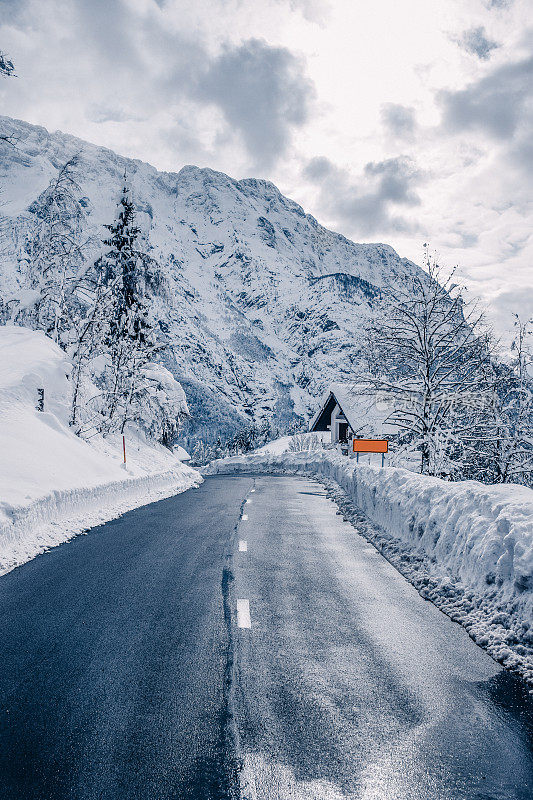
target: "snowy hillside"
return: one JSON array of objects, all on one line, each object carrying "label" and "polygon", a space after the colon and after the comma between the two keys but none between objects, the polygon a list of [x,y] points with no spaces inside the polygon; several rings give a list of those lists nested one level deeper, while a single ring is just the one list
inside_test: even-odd
[{"label": "snowy hillside", "polygon": [[0,178],[1,195],[0,218],[3,246],[0,280],[0,298],[17,291],[21,278],[19,258],[32,205],[61,166],[75,153],[80,153],[79,181],[88,218],[87,236],[94,235],[95,256],[104,223],[112,221],[126,170],[141,227],[149,234],[153,255],[162,264],[164,278],[156,302],[161,329],[171,343],[166,363],[184,386],[197,431],[226,428],[272,414],[283,423],[295,414],[308,416],[315,399],[332,379],[341,380],[351,374],[363,328],[384,287],[399,285],[420,269],[384,244],[356,244],[326,229],[267,181],[250,179],[237,181],[209,169],[185,166],[177,173],[162,173],[147,164],[125,158],[62,133],[49,134],[45,129],[0,117],[0,128],[17,139],[15,147],[1,143]]},{"label": "snowy hillside", "polygon": [[[88,527],[108,520],[131,508],[177,493],[199,483],[202,479],[196,471],[183,464],[168,450],[131,429],[126,430],[127,468],[123,467],[122,436],[92,437],[89,443],[76,436],[69,424],[71,384],[67,379],[71,366],[62,350],[41,332],[8,325],[0,327],[0,574]],[[44,412],[37,411],[38,389],[45,389]]]}]

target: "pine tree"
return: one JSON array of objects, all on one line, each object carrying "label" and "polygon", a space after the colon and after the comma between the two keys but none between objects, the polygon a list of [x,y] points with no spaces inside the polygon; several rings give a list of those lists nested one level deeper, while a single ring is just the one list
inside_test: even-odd
[{"label": "pine tree", "polygon": [[105,379],[107,430],[118,429],[122,432],[127,422],[139,417],[139,402],[145,387],[141,370],[162,347],[156,343],[154,329],[149,316],[146,277],[146,267],[153,260],[141,249],[140,230],[135,223],[135,210],[125,182],[119,204],[117,218],[113,223],[105,226],[111,235],[103,241],[109,249],[103,257],[104,285],[109,287],[109,316],[105,338],[108,360]]},{"label": "pine tree", "polygon": [[216,441],[214,447],[213,457],[216,459],[222,458],[224,454],[224,450],[222,444],[220,436],[218,436]]},{"label": "pine tree", "polygon": [[[2,51],[0,51],[0,77],[15,77],[15,68],[13,63],[9,57]],[[18,137],[13,134],[4,133],[0,130],[0,141],[15,147],[18,140]]]},{"label": "pine tree", "polygon": [[13,62],[8,57],[4,52],[0,51],[0,75],[7,77],[11,77],[15,75]]},{"label": "pine tree", "polygon": [[259,434],[260,442],[263,446],[265,444],[273,438],[272,435],[271,425],[269,421],[264,421],[261,426]]}]

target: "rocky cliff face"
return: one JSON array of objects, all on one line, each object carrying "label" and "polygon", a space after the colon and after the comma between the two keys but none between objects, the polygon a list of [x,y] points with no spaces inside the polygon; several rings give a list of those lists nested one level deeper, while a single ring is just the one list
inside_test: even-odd
[{"label": "rocky cliff face", "polygon": [[158,172],[154,167],[71,137],[7,118],[0,118],[0,128],[16,137],[16,147],[0,144],[0,231],[3,239],[0,267],[0,296],[14,291],[22,279],[18,260],[31,206],[61,165],[76,152],[80,154],[79,180],[83,204],[87,212],[87,235],[94,235],[95,242],[103,236],[102,223],[112,221],[125,172],[138,210],[138,222],[149,236],[153,256],[160,262],[163,279],[153,307],[162,331],[170,344],[165,361],[185,388],[197,430],[214,432],[273,415],[284,423],[295,415],[307,415],[325,386],[332,381],[349,379],[357,362],[362,332],[370,315],[380,302],[382,289],[402,283],[420,269],[385,244],[356,244],[325,228],[267,181],[249,179],[238,181],[212,170],[186,166],[177,173]]}]

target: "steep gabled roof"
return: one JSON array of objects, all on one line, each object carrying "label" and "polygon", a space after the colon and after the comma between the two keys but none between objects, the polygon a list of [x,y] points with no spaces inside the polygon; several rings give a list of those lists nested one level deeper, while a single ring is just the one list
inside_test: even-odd
[{"label": "steep gabled roof", "polygon": [[397,428],[386,421],[392,411],[387,404],[380,402],[380,397],[372,390],[365,386],[355,383],[347,384],[334,382],[321,398],[319,409],[311,421],[309,429],[313,431],[323,415],[329,415],[337,403],[355,434],[359,437],[379,438],[397,433]]}]

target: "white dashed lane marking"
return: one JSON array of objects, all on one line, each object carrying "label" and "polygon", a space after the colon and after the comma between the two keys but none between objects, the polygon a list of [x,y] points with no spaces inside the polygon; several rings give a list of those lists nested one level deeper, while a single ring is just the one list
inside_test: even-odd
[{"label": "white dashed lane marking", "polygon": [[249,504],[253,501],[249,498],[247,500],[246,498],[246,503]]},{"label": "white dashed lane marking", "polygon": [[253,488],[250,490],[252,494],[253,493],[256,491],[255,488]]},{"label": "white dashed lane marking", "polygon": [[239,540],[239,551],[242,552],[247,552],[247,541],[245,540]]},{"label": "white dashed lane marking", "polygon": [[237,623],[239,628],[251,628],[251,622],[249,604],[249,599],[237,599]]},{"label": "white dashed lane marking", "polygon": [[241,519],[245,521],[248,520],[248,515],[244,514],[243,513]]}]

